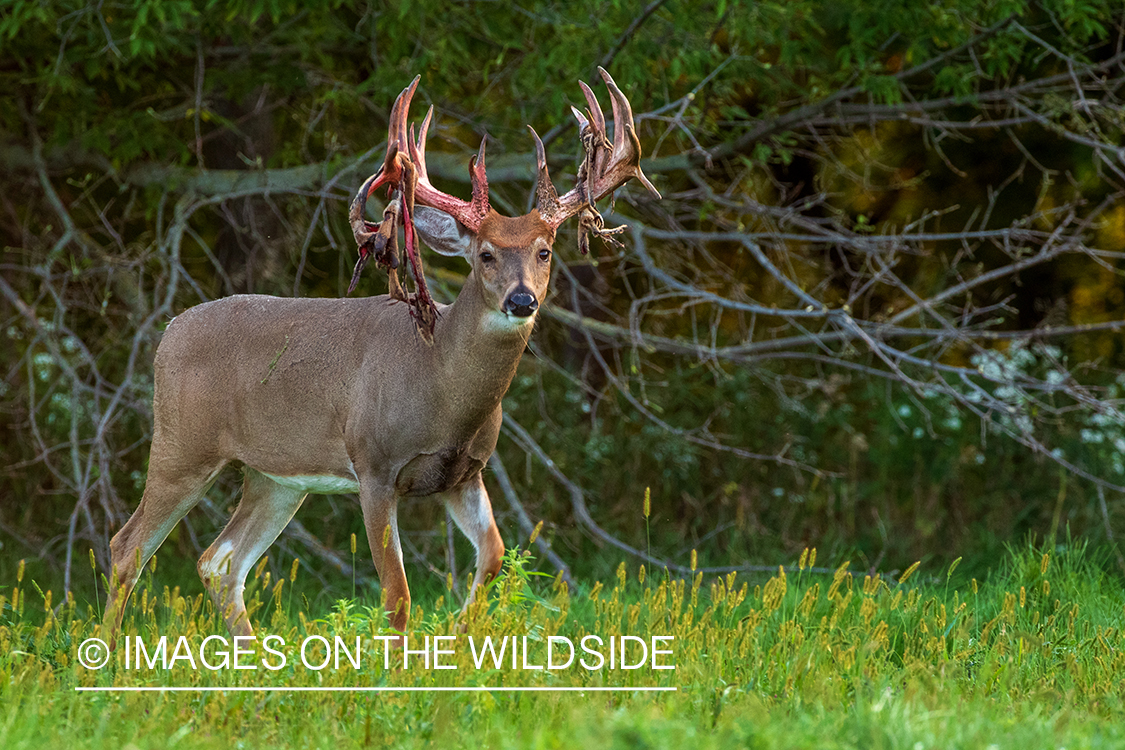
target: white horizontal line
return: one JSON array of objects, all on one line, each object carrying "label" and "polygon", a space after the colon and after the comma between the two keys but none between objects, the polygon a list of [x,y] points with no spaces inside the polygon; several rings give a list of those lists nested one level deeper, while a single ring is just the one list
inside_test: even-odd
[{"label": "white horizontal line", "polygon": [[102,686],[84,687],[75,687],[75,692],[673,692],[678,691],[678,687],[572,687],[568,686],[558,687],[535,686],[513,687],[468,686],[464,687],[382,687],[378,686],[364,687],[263,686],[203,687],[177,686],[169,687],[147,686]]}]

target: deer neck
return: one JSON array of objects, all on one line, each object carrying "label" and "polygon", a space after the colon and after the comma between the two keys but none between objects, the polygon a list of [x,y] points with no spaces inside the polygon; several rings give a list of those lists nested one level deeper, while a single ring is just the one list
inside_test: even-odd
[{"label": "deer neck", "polygon": [[469,427],[480,423],[495,411],[512,382],[521,356],[527,344],[532,325],[514,329],[497,323],[498,312],[486,301],[479,282],[471,272],[455,302],[443,310],[435,332],[433,349],[445,377],[442,398],[456,413],[451,417]]}]

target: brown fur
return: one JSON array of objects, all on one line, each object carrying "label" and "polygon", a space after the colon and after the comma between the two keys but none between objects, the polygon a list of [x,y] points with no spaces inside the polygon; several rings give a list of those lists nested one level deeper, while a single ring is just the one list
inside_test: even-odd
[{"label": "brown fur", "polygon": [[533,208],[531,212],[523,216],[512,218],[500,215],[492,209],[482,222],[478,236],[499,248],[527,248],[537,239],[545,237],[549,245],[553,244],[556,232],[540,216],[538,210]]}]

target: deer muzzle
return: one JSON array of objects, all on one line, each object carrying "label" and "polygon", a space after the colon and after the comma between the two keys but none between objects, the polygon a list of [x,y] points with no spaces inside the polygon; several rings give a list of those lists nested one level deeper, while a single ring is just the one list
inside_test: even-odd
[{"label": "deer muzzle", "polygon": [[534,314],[538,308],[539,304],[534,295],[529,292],[517,290],[506,299],[504,306],[504,311],[516,317],[527,318]]}]

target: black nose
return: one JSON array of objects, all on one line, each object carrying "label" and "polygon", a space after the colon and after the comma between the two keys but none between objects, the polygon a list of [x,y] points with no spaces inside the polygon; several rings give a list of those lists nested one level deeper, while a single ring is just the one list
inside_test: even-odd
[{"label": "black nose", "polygon": [[509,297],[506,304],[507,311],[511,314],[517,317],[528,317],[534,313],[538,307],[538,303],[536,299],[532,294],[525,292],[516,292]]}]

